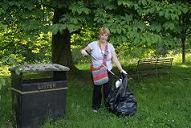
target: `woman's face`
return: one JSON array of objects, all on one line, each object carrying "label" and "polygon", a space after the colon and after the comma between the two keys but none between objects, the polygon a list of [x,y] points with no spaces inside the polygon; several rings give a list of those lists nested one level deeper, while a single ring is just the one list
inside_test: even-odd
[{"label": "woman's face", "polygon": [[99,37],[101,42],[107,42],[108,38],[108,34],[106,33],[100,33],[100,36]]}]

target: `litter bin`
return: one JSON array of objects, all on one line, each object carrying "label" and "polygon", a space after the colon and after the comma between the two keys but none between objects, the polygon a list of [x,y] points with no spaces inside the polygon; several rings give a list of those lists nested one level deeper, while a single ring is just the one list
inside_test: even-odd
[{"label": "litter bin", "polygon": [[13,112],[15,119],[17,128],[39,128],[42,123],[48,118],[55,119],[59,117],[63,117],[65,114],[66,99],[67,85],[67,73],[69,70],[69,68],[58,64],[32,64],[30,65],[26,65],[18,66],[10,68],[11,73],[12,87],[12,102]]}]

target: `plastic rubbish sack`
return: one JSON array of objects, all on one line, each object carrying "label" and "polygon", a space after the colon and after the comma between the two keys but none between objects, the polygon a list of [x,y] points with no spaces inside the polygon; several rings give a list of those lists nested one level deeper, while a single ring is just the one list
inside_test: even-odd
[{"label": "plastic rubbish sack", "polygon": [[107,102],[108,107],[109,111],[110,111],[116,114],[116,115],[125,116],[131,116],[135,114],[137,110],[137,102],[133,94],[129,89],[128,86],[127,75],[122,73],[120,77],[122,80],[123,81],[119,83],[120,79],[118,82],[115,83],[117,84],[112,90],[107,98],[106,102]]}]

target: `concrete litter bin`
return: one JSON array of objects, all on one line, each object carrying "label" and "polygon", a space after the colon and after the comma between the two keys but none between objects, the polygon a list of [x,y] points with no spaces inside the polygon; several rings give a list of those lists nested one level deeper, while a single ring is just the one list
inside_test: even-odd
[{"label": "concrete litter bin", "polygon": [[69,68],[58,64],[33,64],[29,65],[23,65],[10,68],[11,73],[12,89],[12,101],[13,113],[15,117],[16,125],[17,128],[39,128],[40,126],[46,119],[51,118],[55,119],[59,117],[63,117],[65,115],[66,101],[66,95],[68,87],[67,86],[67,73],[69,70]]}]

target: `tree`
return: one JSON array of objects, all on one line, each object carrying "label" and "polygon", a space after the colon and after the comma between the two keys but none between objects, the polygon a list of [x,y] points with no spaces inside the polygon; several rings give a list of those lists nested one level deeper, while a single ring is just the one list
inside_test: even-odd
[{"label": "tree", "polygon": [[151,0],[128,0],[124,1],[120,0],[120,4],[126,7],[126,8],[134,10],[134,15],[136,15],[141,19],[138,21],[142,21],[147,25],[141,28],[145,31],[140,33],[142,40],[147,40],[143,42],[148,46],[151,45],[156,45],[174,48],[177,48],[178,43],[180,38],[181,42],[182,52],[182,62],[185,63],[185,41],[188,35],[190,35],[191,31],[191,16],[190,18],[191,11],[191,7],[189,2],[183,1],[180,0],[175,2],[175,1],[168,0],[164,1],[157,0],[153,1]]},{"label": "tree", "polygon": [[85,22],[85,17],[87,17],[89,13],[89,9],[85,7],[85,5],[83,2],[69,1],[60,0],[54,8],[53,25],[52,29],[53,28],[52,47],[52,61],[53,63],[57,63],[68,66],[69,67],[73,70],[76,70],[75,65],[74,67],[72,56],[71,49],[71,45],[70,38],[71,40],[71,35],[75,33],[78,33],[83,26],[86,21]]},{"label": "tree", "polygon": [[[181,38],[183,43],[189,33],[190,35],[190,8],[189,3],[182,1],[175,2],[168,0],[164,1],[156,0],[109,0],[105,1],[101,0],[72,0],[68,1],[62,0],[29,0],[26,2],[22,0],[17,1],[13,0],[4,0],[0,2],[1,8],[0,13],[3,18],[1,18],[1,26],[6,26],[14,32],[14,35],[19,34],[21,38],[30,39],[37,37],[40,32],[45,32],[52,31],[52,62],[62,64],[76,70],[72,60],[71,47],[71,35],[79,33],[83,28],[90,28],[96,31],[102,25],[109,27],[112,33],[110,40],[114,45],[127,44],[125,45],[132,46],[150,48],[155,49],[159,46],[166,47],[177,48],[177,41]],[[10,16],[5,12],[10,12]]]},{"label": "tree", "polygon": [[186,61],[185,54],[186,56],[186,49],[185,51],[186,47],[186,39],[187,39],[190,34],[191,36],[191,12],[190,8],[191,9],[189,4],[186,4],[185,11],[180,17],[179,22],[180,28],[181,26],[181,30],[178,34],[177,32],[177,36],[181,39],[182,47],[182,63],[185,63]]},{"label": "tree", "polygon": [[37,1],[27,1],[21,0],[17,1],[13,0],[7,1],[9,0],[3,0],[1,1],[0,2],[0,16],[1,14],[0,22],[0,26],[1,40],[0,44],[1,44],[0,52],[2,53],[0,57],[4,61],[8,64],[16,63],[17,65],[16,61],[10,62],[12,63],[6,62],[6,58],[7,59],[17,60],[19,63],[22,62],[30,62],[38,58],[42,58],[42,54],[45,58],[45,54],[49,51],[48,44],[49,37],[46,36],[42,33],[46,33],[50,24],[51,23],[49,19],[50,19],[51,13],[50,15],[51,10],[44,7],[43,7],[41,3]]}]

